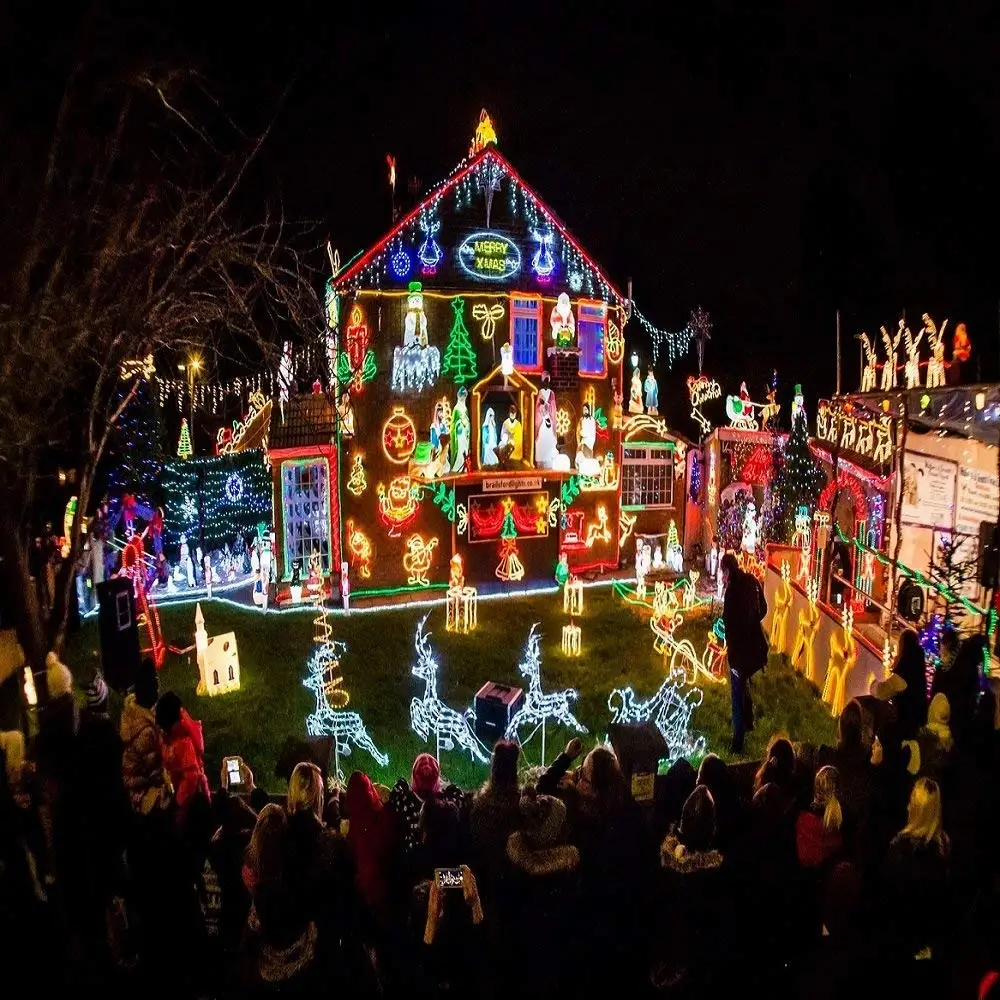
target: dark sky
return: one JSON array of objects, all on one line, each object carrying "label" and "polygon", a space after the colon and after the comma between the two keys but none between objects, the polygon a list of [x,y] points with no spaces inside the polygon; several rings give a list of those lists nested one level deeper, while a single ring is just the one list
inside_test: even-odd
[{"label": "dark sky", "polygon": [[[1000,77],[996,70],[998,16],[986,2],[915,6],[924,11],[901,20],[871,2],[859,16],[828,0],[776,4],[699,2],[681,4],[411,4],[397,14],[391,4],[204,4],[161,16],[148,4],[139,23],[126,5],[111,22],[107,41],[137,59],[144,53],[201,67],[228,109],[250,129],[267,121],[287,85],[292,85],[246,194],[248,205],[281,192],[289,215],[317,220],[346,259],[381,236],[391,219],[384,155],[398,157],[401,190],[414,175],[426,191],[464,155],[482,105],[495,117],[500,148],[622,288],[631,276],[637,304],[654,323],[677,329],[698,303],[710,312],[715,326],[705,365],[732,392],[745,377],[757,398],[771,367],[777,366],[786,398],[799,380],[811,397],[835,388],[835,313],[841,309],[847,389],[857,385],[857,330],[894,327],[902,309],[916,325],[921,311],[967,323],[987,377],[996,377],[1000,340],[1000,283],[997,279]],[[7,82],[20,88],[56,79],[73,23],[49,15],[0,24],[20,58]],[[661,371],[661,398],[682,390],[681,378]]]}]

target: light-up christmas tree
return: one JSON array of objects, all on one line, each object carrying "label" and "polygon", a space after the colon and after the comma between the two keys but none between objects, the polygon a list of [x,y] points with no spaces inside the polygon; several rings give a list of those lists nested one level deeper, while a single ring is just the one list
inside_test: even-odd
[{"label": "light-up christmas tree", "polygon": [[449,341],[441,365],[441,374],[450,376],[455,383],[460,384],[474,381],[478,378],[476,357],[473,349],[469,332],[463,320],[464,299],[456,296],[451,303],[454,313],[453,325],[449,334]]},{"label": "light-up christmas tree", "polygon": [[[119,461],[109,472],[108,495],[116,498],[130,493],[140,502],[156,506],[159,502],[159,487],[163,458],[158,429],[159,424],[158,401],[149,378],[143,377],[136,381],[123,373],[119,386],[117,406],[125,405],[114,430],[113,449]],[[131,397],[126,404],[126,397],[130,392]]]},{"label": "light-up christmas tree", "polygon": [[800,409],[792,415],[792,426],[775,486],[777,497],[775,516],[777,530],[774,541],[789,543],[795,531],[795,517],[799,507],[803,505],[813,511],[826,480],[824,473],[810,451],[807,420],[804,410]]},{"label": "light-up christmas tree", "polygon": [[193,452],[187,418],[182,418],[180,434],[177,449],[177,456],[182,459],[190,458]]}]

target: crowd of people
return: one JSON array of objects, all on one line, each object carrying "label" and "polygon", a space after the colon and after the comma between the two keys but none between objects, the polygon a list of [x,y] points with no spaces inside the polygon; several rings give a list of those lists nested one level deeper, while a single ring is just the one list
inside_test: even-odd
[{"label": "crowd of people", "polygon": [[81,686],[55,657],[48,662],[48,702],[39,710],[37,734],[26,748],[20,734],[4,736],[0,804],[0,937],[35,989],[88,985],[193,997],[296,995],[433,996],[464,991],[477,996],[626,995],[715,996],[737,990],[767,996],[992,996],[998,880],[991,840],[1000,811],[1000,690],[966,691],[964,650],[945,650],[931,701],[915,665],[919,647],[907,637],[885,689],[845,706],[835,746],[815,747],[774,736],[760,765],[728,765],[711,753],[695,765],[681,759],[657,779],[652,802],[637,802],[612,748],[573,740],[548,768],[525,769],[518,744],[498,741],[483,788],[464,792],[445,781],[435,758],[423,752],[391,789],[356,770],[343,787],[327,779],[304,747],[280,799],[257,788],[245,761],[226,762],[217,780],[205,773],[203,729],[172,691],[160,692],[155,667],[147,660],[113,719],[107,687],[99,674]]}]

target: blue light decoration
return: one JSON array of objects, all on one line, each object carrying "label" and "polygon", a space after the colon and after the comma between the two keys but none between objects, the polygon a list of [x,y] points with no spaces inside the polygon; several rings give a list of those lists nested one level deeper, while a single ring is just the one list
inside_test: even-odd
[{"label": "blue light decoration", "polygon": [[702,461],[699,455],[695,454],[692,461],[689,490],[689,494],[691,501],[697,503],[701,495],[702,485]]},{"label": "blue light decoration", "polygon": [[575,293],[579,293],[582,289],[583,279],[582,275],[578,271],[574,271],[569,274],[568,282],[571,290]]},{"label": "blue light decoration", "polygon": [[549,283],[556,268],[556,264],[551,251],[554,235],[551,231],[540,231],[536,229],[531,229],[531,237],[539,244],[532,258],[531,265],[540,283]]},{"label": "blue light decoration", "polygon": [[519,273],[521,266],[521,253],[516,244],[508,237],[501,233],[490,231],[481,231],[468,235],[457,250],[458,263],[465,273],[471,277],[489,281],[504,281]]},{"label": "blue light decoration", "polygon": [[432,275],[436,273],[437,267],[444,255],[442,250],[435,237],[441,226],[440,220],[431,221],[422,218],[419,225],[421,230],[424,234],[424,239],[418,251],[417,255],[422,267],[423,274]]},{"label": "blue light decoration", "polygon": [[413,261],[408,251],[401,244],[390,258],[390,266],[393,273],[398,280],[405,280],[410,274],[413,268]]},{"label": "blue light decoration", "polygon": [[237,503],[242,499],[244,492],[244,485],[242,477],[235,471],[228,476],[225,487],[227,498],[233,503]]}]

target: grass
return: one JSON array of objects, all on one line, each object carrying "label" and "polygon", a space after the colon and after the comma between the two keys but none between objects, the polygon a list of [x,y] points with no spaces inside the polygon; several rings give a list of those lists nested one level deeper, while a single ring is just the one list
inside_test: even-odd
[{"label": "grass", "polygon": [[[444,606],[431,608],[427,627],[440,665],[438,695],[450,706],[463,711],[485,681],[526,686],[517,669],[531,624],[537,621],[543,634],[541,679],[546,692],[573,686],[580,694],[573,711],[595,739],[603,739],[610,721],[606,700],[613,687],[630,685],[643,700],[655,692],[664,677],[663,660],[653,652],[648,612],[624,603],[608,588],[587,589],[584,614],[577,619],[582,629],[582,657],[570,660],[561,653],[562,598],[555,594],[481,602],[478,629],[467,636],[445,632]],[[241,691],[214,698],[195,696],[198,673],[194,654],[169,655],[160,675],[161,691],[175,690],[193,715],[204,723],[210,774],[216,774],[225,754],[240,754],[253,769],[258,784],[270,790],[281,786],[273,771],[284,740],[305,735],[305,720],[315,706],[312,693],[303,686],[306,662],[314,646],[314,613],[268,614],[222,602],[206,601],[202,606],[209,635],[236,632],[241,668]],[[330,617],[334,637],[349,644],[342,666],[351,709],[360,712],[376,744],[391,757],[384,770],[362,750],[342,762],[346,773],[358,767],[385,784],[408,774],[414,756],[428,747],[409,728],[409,702],[423,691],[423,682],[410,675],[415,625],[428,609],[403,607],[372,614]],[[746,756],[755,759],[775,730],[818,744],[832,741],[835,724],[813,688],[776,657],[765,672],[753,680],[757,725],[747,739]],[[703,685],[704,703],[693,713],[692,728],[706,736],[707,747],[727,759],[730,734],[729,684]],[[100,644],[95,620],[90,619],[73,639],[65,660],[77,676],[86,679]],[[194,605],[161,607],[161,620],[168,643],[181,648],[193,643]],[[481,785],[487,770],[457,750],[441,754],[445,777],[466,788]],[[706,608],[690,612],[676,635],[690,638],[700,653],[711,619]],[[556,727],[548,729],[546,754],[549,761],[573,734]],[[541,762],[538,736],[524,748],[528,764]]]}]

